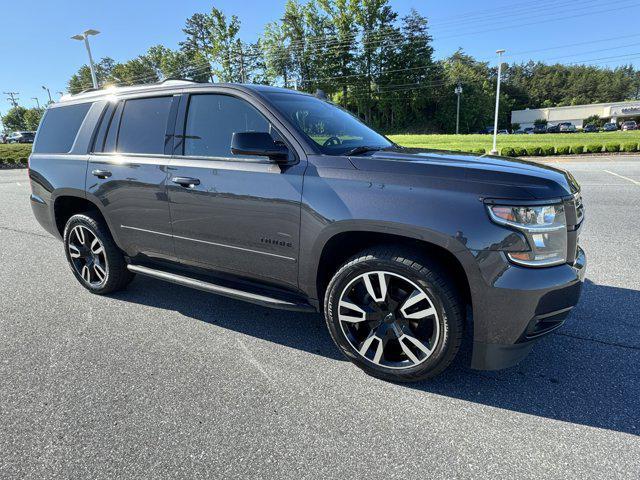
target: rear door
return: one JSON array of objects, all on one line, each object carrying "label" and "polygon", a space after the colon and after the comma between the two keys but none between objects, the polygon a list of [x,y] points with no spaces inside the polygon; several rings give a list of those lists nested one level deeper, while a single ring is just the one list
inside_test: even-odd
[{"label": "rear door", "polygon": [[87,193],[100,205],[118,245],[130,256],[142,255],[171,259],[175,258],[166,189],[167,169],[170,156],[165,152],[165,148],[171,149],[172,137],[166,133],[172,131],[179,97],[159,96],[126,99],[108,106],[105,110],[95,141],[87,172]]},{"label": "rear door", "polygon": [[[176,252],[179,259],[184,263],[289,285],[297,285],[297,268],[302,182],[305,163],[292,161],[290,165],[279,165],[264,157],[233,155],[231,151],[231,139],[234,132],[269,132],[275,139],[288,143],[274,125],[277,120],[245,98],[219,93],[184,96],[176,124],[176,154],[171,162],[168,186],[168,193]],[[290,160],[297,159],[293,153]],[[192,183],[183,181],[193,179]]]}]

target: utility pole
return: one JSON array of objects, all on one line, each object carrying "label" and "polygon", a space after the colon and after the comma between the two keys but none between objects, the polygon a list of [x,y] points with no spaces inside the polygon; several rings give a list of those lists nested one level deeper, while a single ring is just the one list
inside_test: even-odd
[{"label": "utility pole", "polygon": [[14,108],[18,106],[18,103],[17,103],[19,99],[15,97],[20,93],[18,92],[4,92],[2,93],[9,96],[9,97],[7,100],[11,103]]},{"label": "utility pole", "polygon": [[502,56],[507,50],[501,49],[496,51],[496,53],[498,56],[498,72],[497,81],[496,102],[494,122],[493,141],[493,147],[491,153],[493,155],[498,155],[497,146],[497,138],[498,122],[499,110],[500,92],[501,78],[502,60]]},{"label": "utility pole", "polygon": [[96,30],[90,29],[81,34],[75,35],[70,38],[79,41],[84,41],[85,46],[88,54],[92,79],[93,86],[94,90],[99,88],[95,68],[88,39],[89,36],[99,34],[100,32]]},{"label": "utility pole", "polygon": [[48,95],[49,103],[49,104],[53,103],[50,91],[46,86],[42,86],[42,89],[46,91]]},{"label": "utility pole", "polygon": [[243,49],[243,45],[240,41],[239,48],[240,46],[240,52],[239,50],[240,56],[240,65],[241,83],[246,83],[245,69],[244,54]]},{"label": "utility pole", "polygon": [[457,104],[456,125],[456,135],[460,134],[459,133],[459,129],[460,107],[460,99],[462,91],[462,87],[460,83],[458,83],[458,85],[455,89],[455,93],[457,96]]},{"label": "utility pole", "polygon": [[32,100],[35,100],[37,107],[38,110],[42,109],[41,108],[39,103],[39,99],[36,97],[31,97]]}]

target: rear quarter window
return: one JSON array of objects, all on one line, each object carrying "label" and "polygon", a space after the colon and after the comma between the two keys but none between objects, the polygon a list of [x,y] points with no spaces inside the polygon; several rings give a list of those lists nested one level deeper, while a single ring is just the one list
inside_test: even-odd
[{"label": "rear quarter window", "polygon": [[37,134],[37,138],[33,150],[34,153],[68,153],[71,149],[80,128],[92,103],[84,103],[75,105],[51,108],[45,114]]}]

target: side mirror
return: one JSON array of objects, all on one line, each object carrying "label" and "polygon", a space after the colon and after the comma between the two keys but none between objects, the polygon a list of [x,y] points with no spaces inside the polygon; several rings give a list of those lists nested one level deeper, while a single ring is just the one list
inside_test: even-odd
[{"label": "side mirror", "polygon": [[275,142],[270,134],[265,132],[235,132],[232,137],[231,148],[231,153],[239,155],[247,155],[266,156],[273,160],[277,161],[287,160],[289,151],[285,144]]}]

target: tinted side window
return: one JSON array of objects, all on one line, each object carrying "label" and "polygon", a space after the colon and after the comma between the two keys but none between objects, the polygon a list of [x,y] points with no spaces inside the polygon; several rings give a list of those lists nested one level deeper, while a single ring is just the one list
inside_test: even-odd
[{"label": "tinted side window", "polygon": [[117,107],[112,116],[110,120],[108,132],[104,141],[104,145],[102,151],[108,153],[112,153],[116,151],[116,142],[118,135],[118,129],[123,108],[125,102],[120,102]]},{"label": "tinted side window", "polygon": [[248,102],[231,96],[214,94],[191,95],[185,128],[184,155],[192,156],[231,157],[231,140],[234,132],[247,132],[251,131],[272,133],[275,140],[277,137],[269,122],[252,106]]},{"label": "tinted side window", "polygon": [[45,114],[39,129],[37,141],[33,148],[34,153],[68,153],[71,149],[81,125],[92,104],[90,103],[84,103],[82,104],[51,108]]},{"label": "tinted side window", "polygon": [[107,130],[111,122],[116,105],[113,103],[109,103],[106,107],[101,118],[99,127],[97,132],[95,136],[94,143],[93,152],[102,152],[104,148],[105,139]]},{"label": "tinted side window", "polygon": [[156,97],[150,98],[127,100],[124,105],[118,136],[117,147],[117,152],[130,153],[163,154],[164,150],[166,129],[172,102],[172,97]]}]

